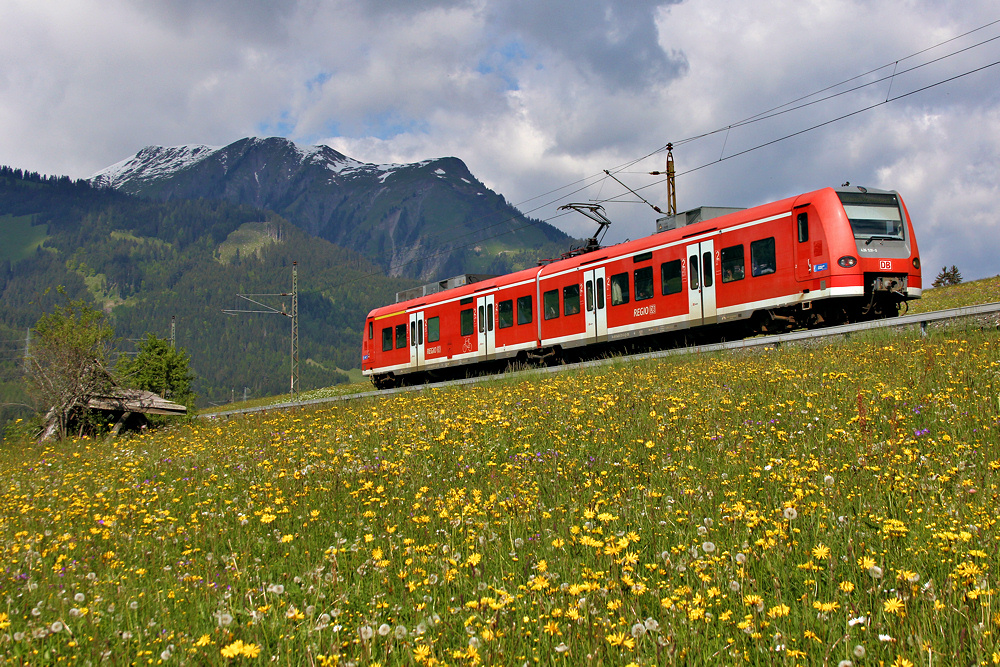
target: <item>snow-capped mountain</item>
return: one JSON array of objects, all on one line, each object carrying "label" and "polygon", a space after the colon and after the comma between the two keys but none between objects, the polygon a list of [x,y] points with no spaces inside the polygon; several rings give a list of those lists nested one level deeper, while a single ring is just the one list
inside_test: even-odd
[{"label": "snow-capped mountain", "polygon": [[247,138],[222,147],[195,145],[168,147],[150,146],[92,176],[92,183],[155,199],[219,199],[274,210],[310,233],[367,255],[391,274],[436,279],[455,273],[506,270],[503,258],[513,251],[544,248],[543,254],[567,244],[568,237],[550,225],[528,219],[476,179],[460,159],[449,157],[408,164],[373,164],[357,161],[327,146],[303,147],[283,138]]}]

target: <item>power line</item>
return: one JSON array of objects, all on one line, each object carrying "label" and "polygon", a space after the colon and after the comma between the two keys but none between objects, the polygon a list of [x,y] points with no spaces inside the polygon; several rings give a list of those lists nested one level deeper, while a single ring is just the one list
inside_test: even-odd
[{"label": "power line", "polygon": [[[738,152],[675,174],[679,176],[689,174],[721,162],[735,158],[839,121],[944,84],[997,65],[1000,61],[996,61],[903,94],[864,107]],[[390,273],[401,268],[475,245],[494,238],[545,222],[549,222],[561,217],[567,213],[559,213],[512,229],[471,242],[429,253],[389,267]],[[572,191],[538,205],[528,212],[533,212],[553,204],[590,187],[590,180],[598,177],[596,175],[575,181],[572,185],[588,183]],[[337,287],[353,283],[379,273],[371,272],[338,284]],[[667,179],[661,179],[649,184],[635,188],[636,192],[662,184]],[[597,201],[598,203],[619,202],[627,194],[623,194]],[[659,149],[620,167],[630,166],[663,150]],[[557,188],[546,194],[558,192],[565,188]],[[706,134],[681,141],[690,141]],[[537,199],[547,195],[540,195],[531,199]],[[515,218],[511,216],[508,220]]]}]

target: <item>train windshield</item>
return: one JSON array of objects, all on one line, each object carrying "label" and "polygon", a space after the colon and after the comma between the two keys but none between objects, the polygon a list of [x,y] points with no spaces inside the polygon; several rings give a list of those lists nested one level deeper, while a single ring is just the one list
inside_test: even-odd
[{"label": "train windshield", "polygon": [[855,193],[838,193],[843,204],[851,225],[855,239],[870,241],[878,239],[897,240],[904,240],[905,227],[897,196],[893,194]]}]

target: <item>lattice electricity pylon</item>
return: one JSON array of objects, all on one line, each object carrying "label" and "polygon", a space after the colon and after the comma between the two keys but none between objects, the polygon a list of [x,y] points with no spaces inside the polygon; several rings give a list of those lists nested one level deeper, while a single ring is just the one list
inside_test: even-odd
[{"label": "lattice electricity pylon", "polygon": [[[244,299],[258,306],[264,310],[224,309],[224,313],[233,315],[249,313],[278,314],[291,318],[291,362],[290,393],[293,401],[299,392],[299,356],[298,313],[297,266],[297,262],[293,262],[292,271],[292,291],[288,293],[258,294],[237,294],[237,297]],[[250,297],[286,297],[291,296],[291,312],[286,312],[283,303],[280,310]]]}]

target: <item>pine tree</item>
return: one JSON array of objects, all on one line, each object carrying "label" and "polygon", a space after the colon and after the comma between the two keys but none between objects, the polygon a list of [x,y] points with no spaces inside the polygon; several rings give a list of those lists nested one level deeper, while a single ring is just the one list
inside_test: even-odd
[{"label": "pine tree", "polygon": [[949,268],[943,266],[941,271],[937,276],[932,284],[935,287],[940,287],[956,285],[960,284],[963,280],[960,272],[956,265],[953,265]]}]

